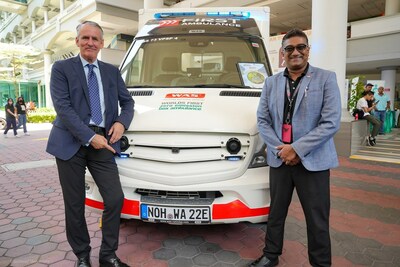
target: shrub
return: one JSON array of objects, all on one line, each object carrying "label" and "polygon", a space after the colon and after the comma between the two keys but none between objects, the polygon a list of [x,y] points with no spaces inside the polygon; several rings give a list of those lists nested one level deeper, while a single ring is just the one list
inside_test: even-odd
[{"label": "shrub", "polygon": [[37,108],[34,110],[30,110],[28,113],[28,119],[27,117],[28,122],[33,123],[49,123],[53,122],[56,117],[56,114],[53,108]]}]

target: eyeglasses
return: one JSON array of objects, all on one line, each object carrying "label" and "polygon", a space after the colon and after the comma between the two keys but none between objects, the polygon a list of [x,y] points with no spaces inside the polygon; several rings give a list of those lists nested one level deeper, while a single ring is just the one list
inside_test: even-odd
[{"label": "eyeglasses", "polygon": [[282,48],[285,52],[290,53],[292,53],[295,49],[299,52],[302,52],[308,48],[309,48],[309,46],[305,44],[300,44],[296,46],[292,46],[290,45],[283,48]]}]

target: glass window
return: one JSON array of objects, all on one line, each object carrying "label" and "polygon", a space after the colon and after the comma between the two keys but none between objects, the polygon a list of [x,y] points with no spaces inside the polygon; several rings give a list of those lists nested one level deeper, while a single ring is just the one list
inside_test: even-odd
[{"label": "glass window", "polygon": [[257,38],[242,38],[234,36],[197,36],[166,37],[162,37],[156,38],[152,37],[136,40],[127,57],[122,67],[121,72],[124,79],[128,87],[157,87],[206,86],[231,85],[239,87],[243,87],[237,68],[237,62],[255,62],[264,63],[268,68],[266,53],[261,39]]}]

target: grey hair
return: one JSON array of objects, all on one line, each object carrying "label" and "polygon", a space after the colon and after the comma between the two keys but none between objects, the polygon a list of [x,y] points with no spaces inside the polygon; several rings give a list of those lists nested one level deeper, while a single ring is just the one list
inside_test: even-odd
[{"label": "grey hair", "polygon": [[77,37],[79,37],[81,28],[85,25],[89,25],[94,27],[98,27],[96,28],[100,29],[101,33],[101,37],[103,40],[103,35],[104,33],[102,27],[97,23],[93,21],[85,21],[81,23],[76,27]]}]

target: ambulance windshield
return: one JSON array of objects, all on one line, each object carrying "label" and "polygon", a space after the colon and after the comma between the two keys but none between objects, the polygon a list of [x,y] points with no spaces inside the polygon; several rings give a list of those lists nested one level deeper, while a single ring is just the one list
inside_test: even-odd
[{"label": "ambulance windshield", "polygon": [[248,87],[252,88],[252,86],[246,86],[243,82],[243,78],[239,72],[237,62],[244,62],[248,63],[255,62],[264,64],[270,76],[267,55],[262,40],[259,38],[232,36],[204,35],[172,35],[160,37],[150,36],[137,39],[131,49],[121,69],[121,72],[127,87]]}]

